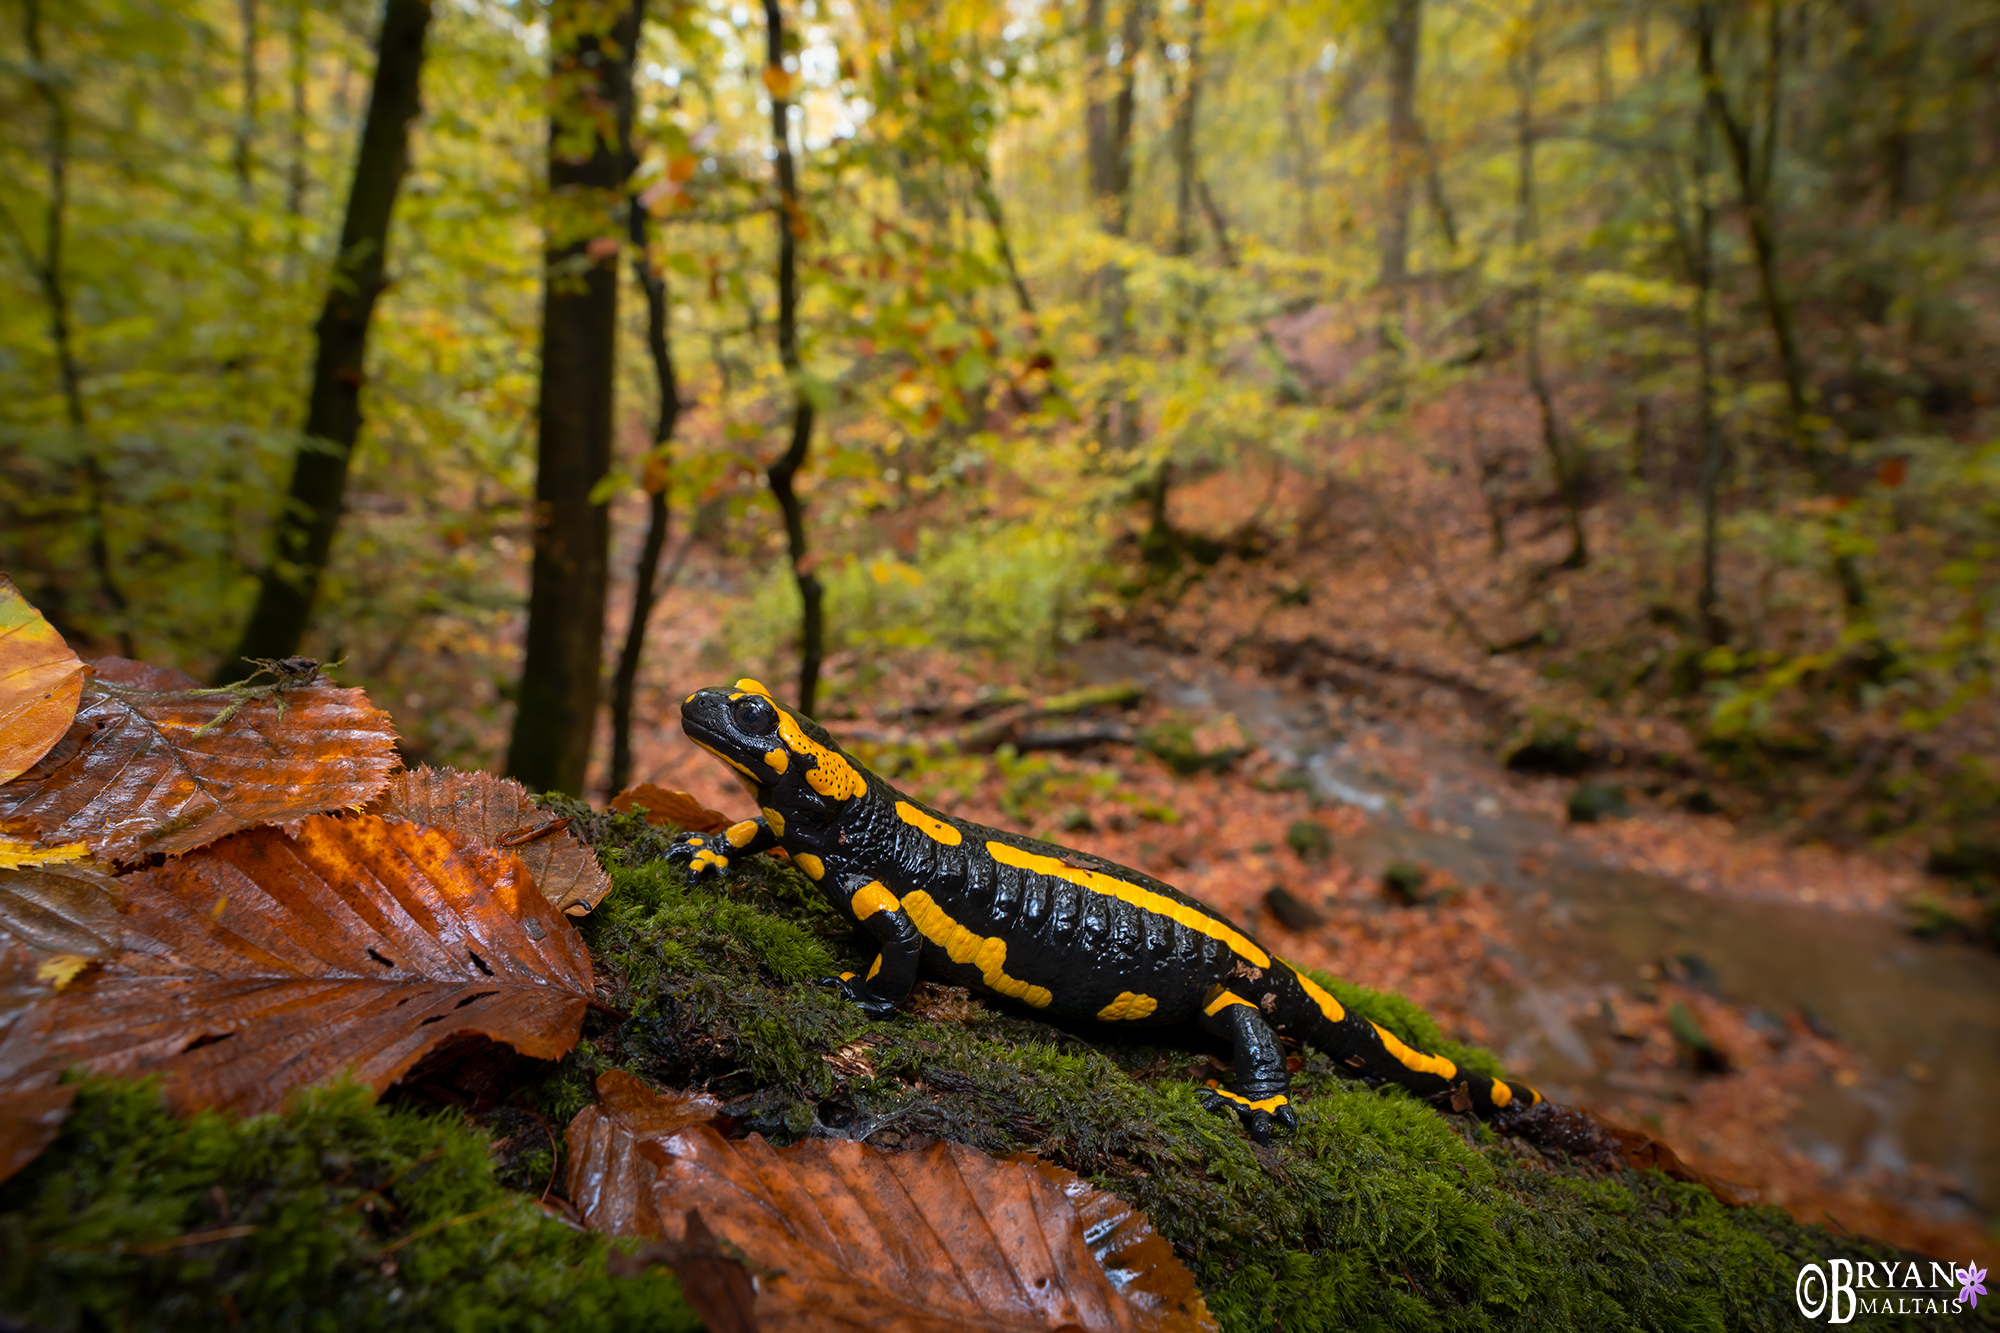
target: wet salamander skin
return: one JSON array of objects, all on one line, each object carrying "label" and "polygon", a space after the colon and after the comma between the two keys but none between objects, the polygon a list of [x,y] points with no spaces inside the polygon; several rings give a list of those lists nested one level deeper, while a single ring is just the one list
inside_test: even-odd
[{"label": "wet salamander skin", "polygon": [[1274,1026],[1343,1061],[1361,1078],[1396,1083],[1443,1106],[1489,1116],[1503,1107],[1540,1101],[1534,1089],[1457,1068],[1450,1060],[1414,1049],[1342,1004],[1218,913],[1157,879],[1080,852],[958,819],[914,801],[848,757],[820,726],[775,700],[760,683],[745,680],[689,695],[682,708],[685,733],[732,768],[757,798],[763,814],[716,834],[684,834],[669,855],[697,876],[725,871],[733,859],[781,846],[827,897],[875,938],[881,949],[868,974],[830,979],[871,1013],[886,1015],[902,1005],[918,974],[1007,998],[1060,1019],[1148,1025],[1194,1022],[1235,1044],[1234,1087],[1210,1085],[1211,1108],[1234,1111],[1259,1141],[1277,1124],[1293,1125],[1284,1056]]}]

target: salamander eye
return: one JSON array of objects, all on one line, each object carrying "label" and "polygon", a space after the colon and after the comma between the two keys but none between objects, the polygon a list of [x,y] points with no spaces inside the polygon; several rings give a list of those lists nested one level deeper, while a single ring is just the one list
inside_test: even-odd
[{"label": "salamander eye", "polygon": [[757,736],[769,735],[776,731],[778,724],[777,711],[768,700],[758,696],[747,696],[732,703],[733,718],[738,728],[746,734]]}]

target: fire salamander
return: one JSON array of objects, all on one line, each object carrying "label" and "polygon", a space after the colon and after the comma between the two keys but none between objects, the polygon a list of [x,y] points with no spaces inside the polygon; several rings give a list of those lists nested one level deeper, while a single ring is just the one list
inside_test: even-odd
[{"label": "fire salamander", "polygon": [[1416,1050],[1338,1000],[1229,920],[1166,883],[1090,855],[946,815],[911,799],[849,757],[818,724],[777,702],[763,685],[749,679],[688,695],[681,712],[685,734],[734,769],[756,797],[763,815],[714,834],[679,837],[668,856],[697,877],[726,871],[734,859],[780,846],[825,895],[879,943],[879,952],[866,974],[826,979],[873,1016],[889,1016],[906,1000],[919,973],[1019,1003],[1062,1020],[1150,1026],[1191,1022],[1234,1044],[1233,1088],[1210,1080],[1204,1103],[1212,1110],[1235,1113],[1255,1140],[1267,1143],[1273,1124],[1295,1127],[1284,1052],[1273,1028],[1314,1045],[1371,1082],[1393,1082],[1437,1104],[1489,1117],[1502,1108],[1541,1101],[1534,1089],[1459,1069],[1450,1059]]}]

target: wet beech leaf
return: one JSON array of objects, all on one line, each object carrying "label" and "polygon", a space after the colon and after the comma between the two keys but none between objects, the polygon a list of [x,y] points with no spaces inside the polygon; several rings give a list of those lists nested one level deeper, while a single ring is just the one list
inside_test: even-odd
[{"label": "wet beech leaf", "polygon": [[[0,1181],[5,1181],[38,1156],[56,1137],[74,1095],[74,1085],[58,1084],[53,1077],[44,1077],[20,1087],[0,1088]],[[42,1039],[47,1017],[46,1004],[55,991],[52,982],[39,976],[40,960],[37,953],[0,935],[0,1052],[17,1043],[24,1048]]]},{"label": "wet beech leaf", "polygon": [[0,574],[0,783],[9,782],[38,762],[67,732],[76,713],[85,677],[84,665],[45,618],[22,595],[6,574]]},{"label": "wet beech leaf", "polygon": [[398,774],[370,809],[378,813],[447,828],[485,846],[509,850],[521,857],[545,898],[572,915],[587,913],[612,887],[593,852],[533,802],[528,791],[517,782],[483,773],[433,769],[428,766]]},{"label": "wet beech leaf", "polygon": [[182,858],[120,878],[119,952],[34,1008],[37,1028],[0,1039],[0,1095],[48,1086],[68,1067],[128,1076],[162,1075],[164,1095],[178,1111],[214,1105],[245,1113],[276,1110],[292,1088],[345,1074],[381,1092],[447,1036],[479,1033],[539,1059],[557,1059],[574,1045],[594,983],[587,952],[568,920],[538,893],[516,857],[479,846],[443,830],[374,817],[312,816],[290,831],[270,826],[237,834]]},{"label": "wet beech leaf", "polygon": [[659,1237],[663,1226],[654,1206],[653,1185],[666,1158],[655,1141],[682,1128],[706,1122],[719,1112],[720,1102],[704,1094],[656,1092],[633,1076],[613,1069],[598,1076],[596,1086],[599,1102],[578,1113],[566,1131],[568,1197],[591,1228],[613,1234]]},{"label": "wet beech leaf", "polygon": [[1220,1330],[1191,1274],[1174,1255],[1171,1244],[1156,1231],[1147,1215],[1115,1194],[1091,1185],[1072,1172],[1027,1152],[1005,1157],[1028,1166],[1062,1190],[1077,1209],[1090,1249],[1113,1283],[1135,1307],[1135,1327],[1142,1330],[1185,1329]]},{"label": "wet beech leaf", "polygon": [[[1213,1328],[1201,1307],[1142,1311],[1120,1291],[1094,1256],[1083,1216],[1063,1188],[1023,1163],[997,1160],[963,1145],[943,1142],[910,1152],[888,1153],[848,1140],[811,1140],[777,1151],[757,1135],[731,1142],[706,1123],[660,1130],[647,1128],[644,1115],[672,1116],[671,1109],[640,1101],[641,1115],[616,1096],[579,1114],[570,1127],[570,1192],[589,1226],[660,1236],[651,1252],[701,1278],[683,1283],[690,1300],[711,1326],[763,1330],[869,1329],[890,1331],[1112,1329],[1195,1330]],[[722,1255],[736,1258],[756,1279],[748,1313],[739,1307],[744,1287],[710,1278]]]},{"label": "wet beech leaf", "polygon": [[63,763],[41,764],[0,788],[0,822],[34,833],[45,847],[85,841],[99,860],[131,865],[155,853],[181,854],[242,828],[363,804],[381,791],[396,763],[389,715],[369,705],[363,692],[318,680],[203,690],[183,674],[110,657],[93,663],[74,722],[58,749],[69,748]]},{"label": "wet beech leaf", "polygon": [[0,870],[0,937],[8,936],[40,953],[100,959],[110,957],[117,949],[123,928],[117,880],[81,866],[49,866],[37,868]]},{"label": "wet beech leaf", "polygon": [[621,793],[611,801],[610,808],[617,812],[642,811],[650,824],[673,825],[690,832],[718,832],[736,822],[727,816],[708,808],[687,792],[665,789],[649,782]]}]

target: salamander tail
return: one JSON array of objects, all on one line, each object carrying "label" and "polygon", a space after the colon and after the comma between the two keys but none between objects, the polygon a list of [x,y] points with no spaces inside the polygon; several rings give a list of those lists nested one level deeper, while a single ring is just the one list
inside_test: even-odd
[{"label": "salamander tail", "polygon": [[1460,1112],[1470,1111],[1487,1120],[1506,1107],[1524,1107],[1542,1101],[1540,1093],[1526,1084],[1503,1080],[1457,1066],[1450,1058],[1417,1050],[1380,1025],[1343,1006],[1331,993],[1280,959],[1271,971],[1279,1001],[1274,1017],[1283,1028],[1350,1068],[1356,1077],[1396,1084],[1444,1109]]}]

